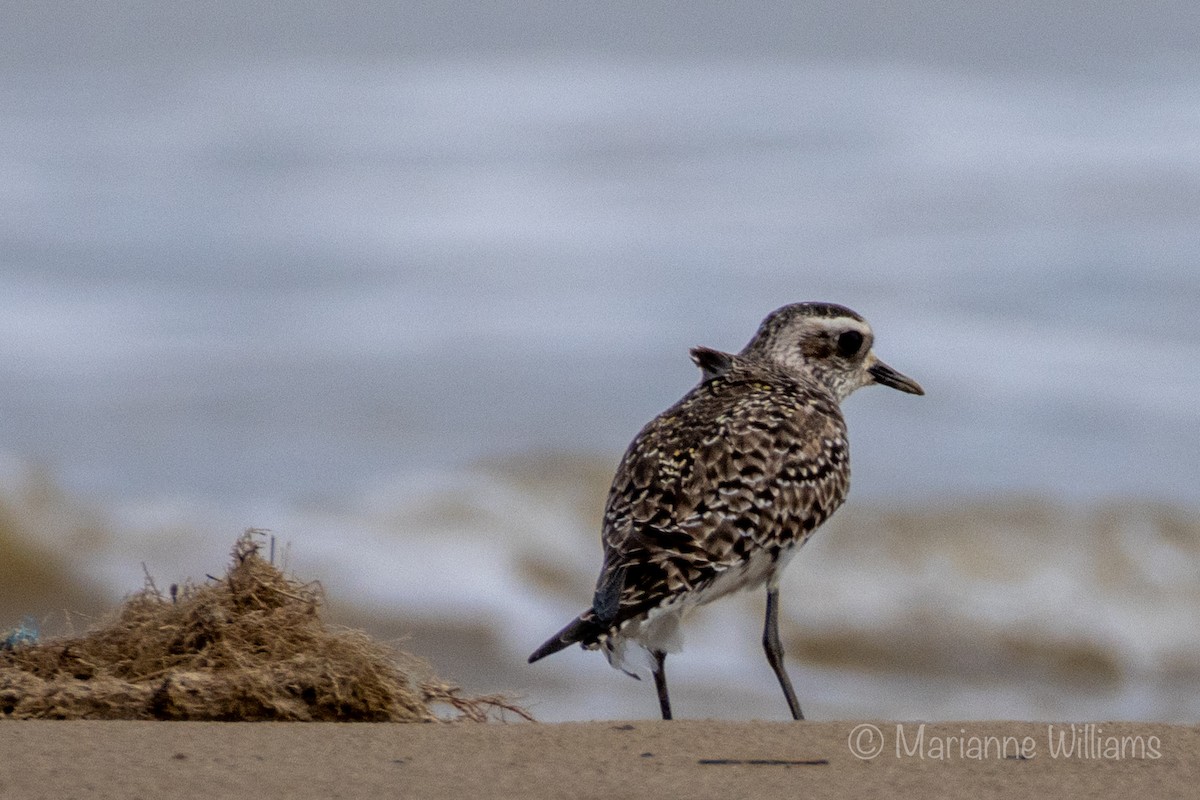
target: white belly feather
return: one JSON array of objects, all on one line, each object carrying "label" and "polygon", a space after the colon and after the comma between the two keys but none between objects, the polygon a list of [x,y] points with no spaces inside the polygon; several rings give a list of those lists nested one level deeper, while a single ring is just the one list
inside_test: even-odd
[{"label": "white belly feather", "polygon": [[680,594],[666,603],[651,610],[646,615],[626,621],[616,633],[602,641],[602,647],[611,666],[638,677],[648,676],[652,674],[656,662],[651,652],[676,653],[682,650],[682,635],[680,627],[683,620],[694,608],[733,593],[757,588],[769,582],[773,584],[795,552],[796,547],[786,547],[774,561],[766,550],[757,550],[744,562],[719,573],[716,579],[703,588]]}]

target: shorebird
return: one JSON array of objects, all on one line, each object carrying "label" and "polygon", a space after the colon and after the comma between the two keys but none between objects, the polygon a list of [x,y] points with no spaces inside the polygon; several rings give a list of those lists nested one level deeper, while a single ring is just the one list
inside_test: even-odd
[{"label": "shorebird", "polygon": [[591,606],[530,655],[530,664],[577,642],[587,649],[602,649],[611,665],[631,675],[653,674],[663,719],[672,717],[665,672],[665,655],[681,651],[680,622],[691,609],[732,593],[765,585],[767,592],[762,644],[794,719],[804,719],[786,668],[778,628],[779,578],[791,556],[844,501],[849,485],[848,441],[839,403],[859,387],[876,383],[921,396],[919,384],[880,361],[872,350],[873,334],[868,322],[848,308],[829,303],[796,303],[770,313],[741,353],[733,354],[698,346],[690,354],[702,373],[699,385],[644,427],[629,446],[615,474],[603,516],[604,560]]}]

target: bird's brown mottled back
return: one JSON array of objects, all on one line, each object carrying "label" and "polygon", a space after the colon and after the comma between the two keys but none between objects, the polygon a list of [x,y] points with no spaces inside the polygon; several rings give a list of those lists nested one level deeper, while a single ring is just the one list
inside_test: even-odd
[{"label": "bird's brown mottled back", "polygon": [[[616,474],[604,515],[605,560],[593,610],[608,609],[613,616],[599,620],[598,636],[680,592],[700,589],[724,570],[763,550],[777,556],[783,548],[799,544],[843,502],[849,483],[848,447],[842,414],[829,391],[812,382],[803,383],[765,365],[735,356],[728,372],[705,381],[645,427],[629,447]],[[619,604],[607,595],[619,590]]]}]

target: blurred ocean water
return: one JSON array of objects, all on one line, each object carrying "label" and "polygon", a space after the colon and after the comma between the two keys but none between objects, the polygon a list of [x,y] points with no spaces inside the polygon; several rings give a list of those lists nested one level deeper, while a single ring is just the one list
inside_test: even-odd
[{"label": "blurred ocean water", "polygon": [[[767,311],[790,301],[821,298],[851,305],[874,323],[879,355],[926,386],[925,399],[869,389],[847,401],[856,478],[845,521],[796,558],[785,594],[790,651],[803,658],[819,714],[1193,718],[1198,654],[1200,405],[1200,268],[1200,67],[1187,62],[1089,79],[1041,74],[983,75],[907,67],[718,60],[518,59],[189,63],[156,71],[9,68],[0,73],[0,435],[9,487],[37,467],[110,520],[111,539],[66,549],[52,525],[30,535],[115,595],[139,585],[142,563],[159,576],[203,575],[243,526],[269,527],[291,542],[297,570],[321,580],[362,612],[449,626],[467,620],[491,632],[490,656],[462,668],[481,683],[521,684],[549,718],[651,713],[646,690],[580,653],[522,671],[523,655],[589,599],[606,476],[638,427],[695,383],[688,346],[740,349]],[[757,650],[757,605],[706,611],[678,668],[681,697],[705,698],[719,684],[733,715],[774,714],[776,697]]]},{"label": "blurred ocean water", "polygon": [[[421,463],[453,464],[482,455],[544,449],[617,453],[640,424],[693,383],[687,346],[740,347],[769,310],[796,299],[829,298],[856,307],[876,324],[881,354],[932,386],[920,406],[875,394],[852,402],[857,462],[876,471],[866,491],[914,496],[1005,487],[1085,498],[1123,493],[1195,499],[1197,344],[1200,106],[1190,71],[1094,84],[807,66],[530,63],[346,66],[311,64],[193,68],[177,74],[6,73],[0,191],[2,428],[7,451],[49,462],[71,487],[105,496],[192,494],[244,501],[352,491]],[[884,469],[903,451],[909,469]]]}]

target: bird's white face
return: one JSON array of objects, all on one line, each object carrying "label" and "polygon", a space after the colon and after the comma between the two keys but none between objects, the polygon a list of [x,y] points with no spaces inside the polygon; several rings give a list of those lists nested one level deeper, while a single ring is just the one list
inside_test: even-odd
[{"label": "bird's white face", "polygon": [[786,372],[814,377],[825,384],[840,401],[859,388],[876,383],[914,394],[924,394],[919,384],[880,361],[872,349],[874,338],[870,325],[848,309],[826,304],[799,304],[785,307],[768,316],[754,338],[743,351],[743,355],[761,358],[772,362]]}]

